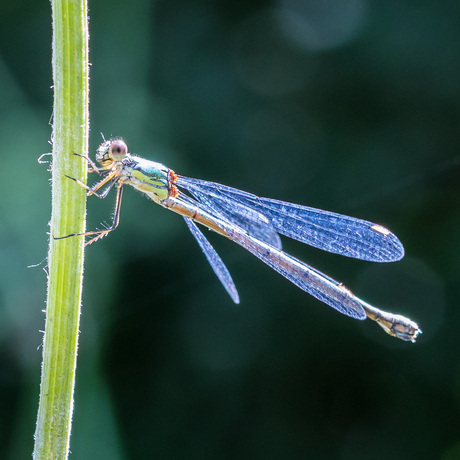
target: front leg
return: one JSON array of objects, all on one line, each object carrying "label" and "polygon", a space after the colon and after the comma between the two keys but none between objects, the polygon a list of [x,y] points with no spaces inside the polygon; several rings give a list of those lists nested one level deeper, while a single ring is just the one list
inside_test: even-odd
[{"label": "front leg", "polygon": [[[74,181],[79,185],[89,191],[87,196],[95,195],[97,197],[102,199],[106,197],[113,186],[113,185],[117,183],[119,179],[119,173],[117,170],[113,170],[102,180],[96,184],[92,187],[90,187],[79,180],[67,175],[65,176]],[[100,194],[96,192],[109,181],[111,181],[108,187]]]},{"label": "front leg", "polygon": [[95,163],[88,157],[85,155],[74,152],[74,155],[85,159],[91,167],[91,170],[87,171],[90,173],[95,172],[101,176],[103,176],[104,172],[100,172],[104,170],[99,169]]}]

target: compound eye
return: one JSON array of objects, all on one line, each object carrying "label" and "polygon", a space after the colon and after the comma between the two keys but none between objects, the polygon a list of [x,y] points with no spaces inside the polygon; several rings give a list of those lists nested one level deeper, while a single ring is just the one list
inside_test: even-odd
[{"label": "compound eye", "polygon": [[121,140],[114,140],[111,145],[110,148],[110,154],[114,161],[122,161],[125,156],[127,155],[128,151],[128,150],[127,146],[125,142]]}]

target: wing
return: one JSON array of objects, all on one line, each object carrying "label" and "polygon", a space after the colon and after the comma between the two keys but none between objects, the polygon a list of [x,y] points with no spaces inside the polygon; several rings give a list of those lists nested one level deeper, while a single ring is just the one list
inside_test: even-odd
[{"label": "wing", "polygon": [[211,213],[242,228],[259,240],[263,241],[272,246],[281,249],[282,245],[279,235],[273,228],[267,217],[253,208],[254,206],[241,203],[225,196],[219,197],[214,193],[203,190],[196,184],[190,181],[187,186],[183,185],[199,203],[205,207]]},{"label": "wing", "polygon": [[[200,193],[195,197],[201,201],[201,196],[207,196],[208,207],[219,207],[228,208],[232,203],[249,208],[265,217],[268,221],[272,230],[280,234],[329,252],[364,260],[379,262],[389,262],[401,259],[404,255],[404,249],[398,238],[386,228],[368,221],[318,209],[267,198],[262,198],[252,194],[216,183],[187,178],[180,176],[178,184],[191,192]],[[249,225],[247,231],[257,239],[257,235]],[[235,207],[233,212],[238,212],[239,207]]]},{"label": "wing", "polygon": [[236,287],[228,270],[220,257],[196,225],[190,218],[183,216],[193,236],[194,236],[215,273],[230,296],[235,303],[239,305],[239,296]]},{"label": "wing", "polygon": [[341,313],[356,319],[362,320],[366,319],[366,314],[360,300],[348,289],[343,284],[338,282],[316,269],[301,261],[258,240],[247,234],[233,230],[232,235],[233,240],[257,257],[266,264],[304,291],[337,310]]},{"label": "wing", "polygon": [[[257,239],[232,223],[214,216],[210,214],[206,207],[183,194],[170,198],[168,208],[185,216],[192,216],[194,221],[211,228],[219,227],[219,233],[226,236],[250,252],[301,289],[345,315],[361,320],[367,317],[359,299],[340,283],[336,281],[312,267],[266,243]],[[234,284],[220,258],[190,218],[185,217],[186,221],[217,275],[229,293],[234,289]]]}]

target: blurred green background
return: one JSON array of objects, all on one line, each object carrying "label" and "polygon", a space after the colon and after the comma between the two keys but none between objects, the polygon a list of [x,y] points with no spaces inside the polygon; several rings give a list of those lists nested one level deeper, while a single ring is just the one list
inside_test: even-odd
[{"label": "blurred green background", "polygon": [[[407,257],[395,264],[373,264],[328,254],[285,239],[284,249],[342,282],[370,303],[417,320],[424,333],[414,345],[387,336],[375,323],[350,320],[302,292],[242,249],[214,234],[208,235],[233,275],[242,301],[236,307],[218,281],[180,217],[162,209],[129,188],[125,193],[119,230],[87,249],[71,451],[73,459],[447,459],[460,459],[460,245],[460,153],[460,3],[454,1],[283,0],[279,1],[139,1],[128,3],[90,2],[91,116],[91,156],[104,136],[123,136],[132,152],[163,163],[181,174],[220,182],[262,195],[331,210],[375,221],[391,228],[404,243]],[[2,2],[0,37],[0,135],[2,150],[0,218],[0,459],[30,459],[38,402],[47,263],[28,269],[46,258],[50,212],[50,173],[36,159],[50,149],[52,104],[50,4],[27,1]],[[106,200],[88,200],[88,230],[110,220],[113,195]]]}]

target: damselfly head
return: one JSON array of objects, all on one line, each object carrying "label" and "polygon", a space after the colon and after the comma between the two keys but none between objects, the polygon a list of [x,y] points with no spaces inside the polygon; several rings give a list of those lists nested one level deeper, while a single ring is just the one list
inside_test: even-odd
[{"label": "damselfly head", "polygon": [[103,166],[110,166],[112,163],[122,161],[128,153],[128,149],[126,144],[123,140],[119,139],[110,139],[103,142],[99,147],[96,152],[96,160]]}]

